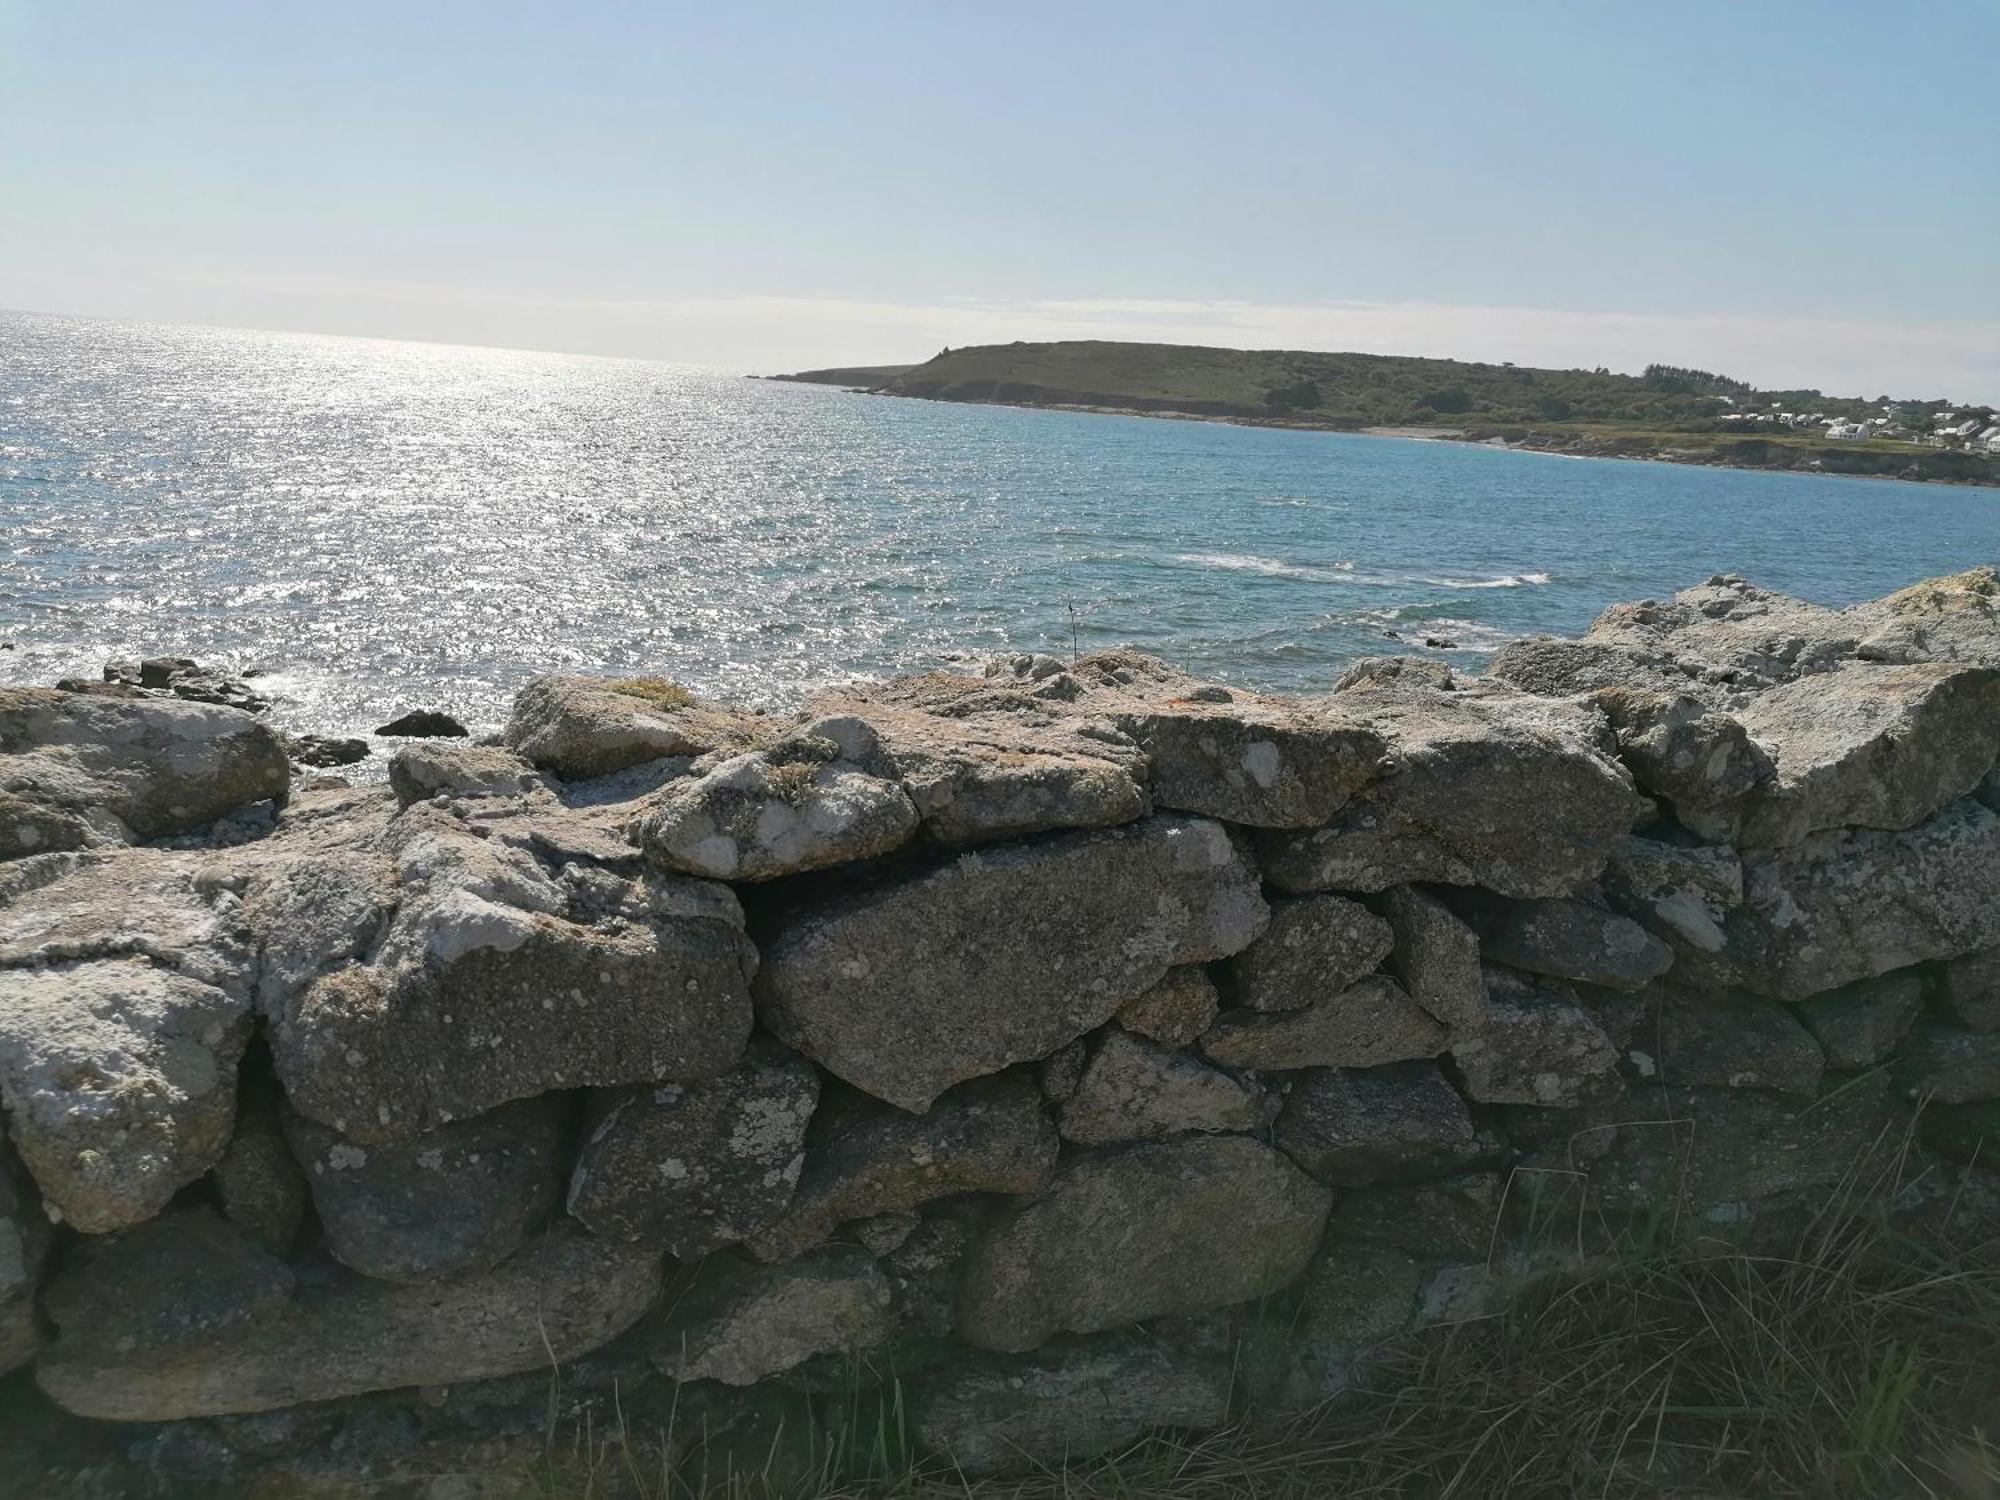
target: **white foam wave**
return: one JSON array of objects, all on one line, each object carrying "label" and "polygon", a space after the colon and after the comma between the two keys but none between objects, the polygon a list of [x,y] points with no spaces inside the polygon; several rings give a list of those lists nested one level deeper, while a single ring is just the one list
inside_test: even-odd
[{"label": "white foam wave", "polygon": [[1440,577],[1415,577],[1411,581],[1435,586],[1459,589],[1489,589],[1547,585],[1551,576],[1545,572],[1525,572],[1491,578],[1475,579]]},{"label": "white foam wave", "polygon": [[1197,566],[1244,572],[1303,581],[1360,584],[1372,586],[1392,586],[1403,581],[1390,576],[1358,571],[1352,560],[1342,560],[1326,565],[1302,565],[1246,554],[1210,553],[1177,554],[1174,561]]}]

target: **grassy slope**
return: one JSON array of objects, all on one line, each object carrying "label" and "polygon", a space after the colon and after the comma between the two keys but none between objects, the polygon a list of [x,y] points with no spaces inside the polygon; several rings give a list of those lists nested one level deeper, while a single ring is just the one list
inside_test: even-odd
[{"label": "grassy slope", "polygon": [[[1180,413],[1228,420],[1350,430],[1374,426],[1433,428],[1477,439],[1497,436],[1531,447],[1592,454],[1653,456],[1747,467],[1793,468],[2000,483],[2000,463],[1986,456],[1895,442],[1833,441],[1809,432],[1752,432],[1718,420],[1730,408],[1713,396],[1659,389],[1643,377],[1577,369],[1557,370],[1416,357],[1088,341],[964,347],[871,381],[867,370],[817,371],[790,378],[869,386],[893,394],[943,400],[1105,408],[1143,413]],[[1860,400],[1788,393],[1812,410],[1852,417],[1872,415],[1876,407]],[[1466,410],[1440,409],[1440,393],[1462,395]],[[1772,392],[1754,400],[1768,407]]]}]

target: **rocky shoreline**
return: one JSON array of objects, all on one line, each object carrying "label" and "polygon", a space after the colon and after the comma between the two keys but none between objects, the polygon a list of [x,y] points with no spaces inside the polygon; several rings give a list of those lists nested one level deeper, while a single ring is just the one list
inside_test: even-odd
[{"label": "rocky shoreline", "polygon": [[[1324,421],[1294,412],[1269,414],[1233,409],[1191,409],[1191,404],[1164,402],[1148,406],[1027,396],[935,396],[864,385],[841,385],[854,394],[1055,411],[1217,423],[1225,425],[1356,434],[1496,447],[1573,457],[1635,460],[1731,469],[1809,473],[2000,489],[2000,465],[1981,455],[1939,451],[1886,455],[1847,444],[1827,443],[1804,447],[1734,437],[1668,433],[1611,437],[1561,428],[1469,426],[1425,428]],[[828,384],[790,374],[756,378],[795,383]]]},{"label": "rocky shoreline", "polygon": [[359,1493],[505,1467],[544,1446],[553,1413],[605,1436],[632,1421],[721,1466],[884,1402],[917,1450],[966,1475],[1105,1452],[1152,1428],[1201,1430],[1355,1389],[1384,1344],[1584,1271],[1644,1235],[1775,1245],[1832,1197],[1876,1181],[1885,1213],[2000,1215],[2000,575],[1987,566],[1846,610],[1826,610],[1723,575],[1673,598],[1611,608],[1583,638],[1515,642],[1478,678],[1414,657],[1366,660],[1319,696],[1287,700],[1196,680],[1137,652],[1032,657],[827,691],[796,715],[749,714],[656,679],[538,678],[491,743],[456,735],[403,743],[376,787],[305,776],[242,682],[164,659],[60,689],[0,688],[0,1407],[0,1486],[10,1494]]}]

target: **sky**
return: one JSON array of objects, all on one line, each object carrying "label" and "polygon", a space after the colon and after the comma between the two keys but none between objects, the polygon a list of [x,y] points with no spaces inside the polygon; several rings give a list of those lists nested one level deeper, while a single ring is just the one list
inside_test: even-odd
[{"label": "sky", "polygon": [[752,370],[925,359],[943,345],[1077,336],[1361,350],[1635,370],[1652,360],[1716,369],[1764,385],[2000,402],[2000,14],[1992,0],[1587,2],[1183,3],[611,3],[607,0],[343,0],[337,4],[0,0],[0,308],[634,355]]}]

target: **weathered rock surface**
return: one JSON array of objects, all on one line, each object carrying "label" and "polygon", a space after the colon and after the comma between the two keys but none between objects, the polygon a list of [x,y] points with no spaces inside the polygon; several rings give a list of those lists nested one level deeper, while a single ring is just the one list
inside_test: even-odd
[{"label": "weathered rock surface", "polygon": [[[1990,1163],[2000,1152],[2000,1098],[1952,1105],[1934,1103],[1924,1110],[1918,1121],[1925,1146],[1952,1160],[1972,1164]],[[4,1359],[0,1359],[0,1368],[4,1368]]]},{"label": "weathered rock surface", "polygon": [[1673,963],[1673,950],[1634,921],[1575,899],[1510,900],[1480,894],[1462,898],[1458,909],[1477,933],[1484,958],[1513,968],[1616,990],[1637,990],[1666,972]]},{"label": "weathered rock surface", "polygon": [[804,1163],[806,1131],[821,1092],[818,1074],[811,1065],[767,1038],[752,1043],[741,1067],[712,1079],[602,1091],[592,1102],[586,1133],[568,1188],[568,1211],[594,1232],[658,1245],[680,1259],[696,1258],[765,1229],[789,1207]]},{"label": "weathered rock surface", "polygon": [[[365,934],[366,961],[330,968],[293,958],[284,967],[302,983],[266,992],[274,1055],[293,1105],[362,1144],[404,1140],[517,1099],[565,1088],[706,1077],[735,1065],[752,1026],[747,981],[755,962],[735,896],[722,886],[667,876],[632,880],[573,863],[554,876],[526,851],[471,831],[449,812],[419,804],[397,817],[385,838],[395,906],[378,939],[380,893],[369,890],[374,868],[364,862],[337,904]],[[284,870],[261,899],[286,910],[303,905],[328,872],[309,866]]]},{"label": "weathered rock surface", "polygon": [[1201,1041],[1202,1050],[1212,1059],[1230,1067],[1276,1070],[1316,1067],[1370,1067],[1397,1061],[1437,1056],[1447,1045],[1447,1031],[1390,978],[1374,975],[1304,1009],[1277,1013],[1238,1010],[1223,1012]]},{"label": "weathered rock surface", "polygon": [[1125,1029],[1169,1047],[1187,1047],[1209,1029],[1221,1006],[1216,988],[1202,967],[1193,965],[1172,967],[1160,982],[1120,1008],[1116,1019]]},{"label": "weathered rock surface", "polygon": [[1477,1032],[1453,1038],[1451,1052],[1469,1097],[1478,1102],[1572,1107],[1583,1102],[1613,1077],[1618,1054],[1617,1047],[1589,1011],[1569,999],[1500,970],[1488,968],[1489,1007],[1485,1023]]},{"label": "weathered rock surface", "polygon": [[816,1355],[864,1349],[883,1342],[892,1331],[890,1284],[868,1252],[853,1247],[832,1247],[781,1265],[761,1265],[729,1255],[712,1256],[701,1264],[691,1286],[673,1293],[637,1336],[653,1361],[667,1375],[682,1381],[714,1380],[741,1387],[789,1369]]},{"label": "weathered rock surface", "polygon": [[246,1087],[234,1133],[223,1156],[210,1174],[219,1211],[232,1225],[279,1259],[289,1258],[303,1225],[310,1201],[305,1177],[282,1132],[279,1092],[274,1086]]},{"label": "weathered rock surface", "polygon": [[1044,1098],[1059,1103],[1072,1097],[1081,1083],[1089,1057],[1089,1049],[1084,1038],[1078,1038],[1044,1059],[1036,1067],[1036,1078]]},{"label": "weathered rock surface", "polygon": [[1190,1131],[1250,1131],[1264,1123],[1259,1091],[1222,1070],[1114,1027],[1108,1031],[1089,1061],[1076,1092],[1062,1106],[1057,1122],[1064,1138],[1080,1144],[1095,1145],[1154,1138]]},{"label": "weathered rock surface", "polygon": [[1853,826],[1894,830],[1911,827],[1972,790],[1992,767],[2000,748],[2000,669],[1954,664],[1879,665],[1855,661],[1754,696],[1737,714],[1750,735],[1773,751],[1776,777],[1747,810],[1737,835],[1745,844],[1784,846],[1819,830]]},{"label": "weathered rock surface", "polygon": [[1373,972],[1390,951],[1393,939],[1389,924],[1356,901],[1333,895],[1321,895],[1274,902],[1270,924],[1259,938],[1227,963],[1223,971],[1231,1000],[1257,1011],[1295,1010],[1332,996]]},{"label": "weathered rock surface", "polygon": [[1861,633],[1856,621],[1838,612],[1756,586],[1738,576],[1724,574],[1662,602],[1651,600],[1611,606],[1597,620],[1583,639],[1593,644],[1619,646],[1639,654],[1682,662],[1701,674],[1740,690],[1763,689],[1831,668],[1853,655]]},{"label": "weathered rock surface", "polygon": [[1149,1317],[1190,1312],[1246,1301],[1287,1284],[1303,1270],[1317,1245],[1331,1196],[1279,1153],[1246,1136],[1194,1136],[1087,1154],[1065,1163],[1047,1189],[1032,1200],[1002,1210],[964,1265],[959,1322],[960,1337],[978,1346],[1012,1353],[1033,1349],[1057,1332],[1095,1332]]},{"label": "weathered rock surface", "polygon": [[1593,1153],[1564,1155],[1563,1169],[1584,1171],[1593,1203],[1608,1213],[1658,1214],[1665,1205],[1682,1205],[1692,1212],[1692,1229],[1738,1224],[1771,1200],[1838,1182],[1853,1173],[1880,1170],[1896,1155],[1909,1115],[1892,1101],[1888,1079],[1880,1074],[1830,1081],[1819,1098],[1810,1100],[1747,1089],[1641,1088],[1610,1108],[1604,1127],[1594,1131]]},{"label": "weathered rock surface", "polygon": [[1635,837],[1626,840],[1605,868],[1601,889],[1611,906],[1666,939],[1675,951],[1680,976],[1727,985],[1731,971],[1723,955],[1730,941],[1726,924],[1744,899],[1743,863],[1733,850],[1722,846],[1683,846]]},{"label": "weathered rock surface", "polygon": [[1131,1339],[1106,1339],[1049,1354],[979,1363],[947,1376],[925,1400],[918,1425],[919,1443],[971,1477],[1016,1472],[1070,1459],[1086,1459],[1113,1451],[1155,1428],[1210,1430],[1229,1420],[1230,1380],[1226,1365]]},{"label": "weathered rock surface", "polygon": [[791,1045],[857,1086],[908,1109],[921,1110],[952,1084],[1047,1054],[1106,1020],[1161,979],[1171,965],[1215,959],[1239,951],[1260,933],[1268,917],[1249,858],[1218,823],[1162,816],[1137,825],[959,857],[942,868],[826,899],[795,912],[768,942],[757,984],[759,1018]]},{"label": "weathered rock surface", "polygon": [[22,794],[0,788],[0,860],[9,860],[33,854],[80,849],[105,841],[97,826],[83,813],[50,806],[34,799],[32,789]]},{"label": "weathered rock surface", "polygon": [[1372,784],[1321,830],[1260,834],[1258,850],[1268,880],[1280,889],[1297,892],[1336,889],[1368,893],[1411,882],[1477,884],[1513,897],[1562,895],[1593,877],[1645,808],[1627,772],[1611,757],[1612,735],[1600,712],[1582,705],[1533,697],[1489,681],[1436,683],[1413,673],[1365,672],[1358,667],[1336,698],[1367,717],[1389,742],[1393,773]]},{"label": "weathered rock surface", "polygon": [[491,1269],[519,1249],[548,1216],[558,1199],[566,1109],[559,1095],[516,1102],[402,1142],[362,1146],[295,1112],[284,1117],[285,1134],[301,1164],[331,1253],[354,1271],[386,1281],[429,1282]]},{"label": "weathered rock surface", "polygon": [[1940,1014],[1954,1024],[1975,1031],[2000,1031],[2000,947],[1991,947],[1952,958],[1938,967],[1932,992]]},{"label": "weathered rock surface", "polygon": [[1856,605],[1846,612],[1862,631],[1855,652],[1864,659],[1887,662],[1961,661],[2000,665],[2000,570],[1989,563],[1955,575],[1926,580],[1879,600]]},{"label": "weathered rock surface", "polygon": [[823,755],[794,752],[798,758],[781,759],[776,751],[748,753],[728,759],[703,774],[668,783],[634,822],[633,837],[658,868],[726,880],[759,881],[872,857],[894,850],[916,834],[918,811],[899,785],[838,758],[839,747],[826,740]]},{"label": "weathered rock surface", "polygon": [[1827,1067],[1840,1071],[1871,1067],[1889,1057],[1922,1011],[1923,987],[1917,974],[1905,972],[1863,980],[1806,1000],[1797,1008],[1801,1021],[1823,1048]]},{"label": "weathered rock surface", "polygon": [[145,840],[197,828],[241,806],[266,799],[284,800],[289,790],[289,766],[279,740],[268,727],[236,709],[172,701],[118,699],[32,688],[0,688],[0,791],[32,811],[9,818],[5,843],[14,852],[37,852],[45,835],[74,846],[74,818],[102,841]]},{"label": "weathered rock surface", "polygon": [[1150,788],[1156,805],[1254,827],[1287,828],[1321,826],[1375,775],[1386,745],[1376,731],[1336,698],[1292,701],[1196,681],[1155,659],[1130,650],[1099,653],[1077,663],[1070,674],[1088,690],[1079,706],[1103,715],[1146,753],[1150,763]]},{"label": "weathered rock surface", "polygon": [[606,776],[647,761],[668,757],[693,757],[720,750],[737,751],[752,748],[768,731],[760,719],[701,702],[671,684],[655,679],[615,679],[552,675],[532,681],[518,694],[502,737],[506,745],[540,768],[570,780]]},{"label": "weathered rock surface", "polygon": [[1074,709],[1082,686],[1059,668],[1056,673],[1012,682],[937,674],[845,686],[814,700],[814,714],[862,720],[878,739],[934,842],[955,848],[1049,830],[1109,827],[1133,821],[1151,812],[1144,753],[1123,733]]},{"label": "weathered rock surface", "polygon": [[224,1153],[234,1124],[236,1066],[251,1031],[249,999],[138,959],[0,969],[0,1101],[8,1110],[14,1141],[54,1215],[86,1232],[99,1233],[140,1222],[161,1210],[179,1188],[203,1175]]},{"label": "weathered rock surface", "polygon": [[293,1273],[245,1239],[215,1244],[227,1231],[214,1220],[196,1254],[164,1254],[157,1238],[173,1219],[135,1229],[119,1246],[119,1257],[66,1271],[50,1288],[48,1305],[59,1334],[35,1366],[41,1388],[72,1413],[112,1421],[154,1421],[265,1410],[413,1386],[435,1386],[540,1369],[602,1345],[637,1321],[658,1295],[660,1267],[654,1254],[558,1225],[497,1269],[455,1280],[415,1287],[375,1281],[329,1266]]},{"label": "weathered rock surface", "polygon": [[1451,1031],[1476,1028],[1485,1018],[1486,994],[1478,935],[1436,898],[1414,887],[1393,887],[1383,895],[1383,910],[1391,928],[1394,945],[1389,967],[1419,1006]]},{"label": "weathered rock surface", "polygon": [[1433,1062],[1408,1062],[1370,1069],[1314,1069],[1298,1080],[1287,1097],[1275,1129],[1276,1145],[1314,1178],[1331,1186],[1352,1187],[1444,1173],[1466,1163],[1477,1151],[1477,1137],[1467,1105]]},{"label": "weathered rock surface", "polygon": [[1967,797],[1913,828],[1898,832],[1865,830],[1816,835],[1789,849],[1745,860],[1745,898],[1725,922],[1725,957],[1746,988],[1777,998],[1795,1001],[1875,975],[2000,944],[2000,816]]},{"label": "weathered rock surface", "polygon": [[1826,1062],[1821,1046],[1785,1006],[1744,995],[1694,996],[1663,990],[1651,1015],[1640,1027],[1638,1044],[1646,1050],[1655,1064],[1657,1081],[1668,1085],[1762,1089],[1810,1097],[1818,1093]]},{"label": "weathered rock surface", "polygon": [[2000,1033],[1974,1033],[1931,1021],[1918,1021],[1902,1045],[1893,1070],[1897,1082],[1912,1098],[1928,1098],[1949,1106],[2000,1097]]},{"label": "weathered rock surface", "polygon": [[834,1093],[822,1106],[810,1129],[807,1157],[791,1207],[777,1222],[750,1238],[749,1249],[762,1260],[785,1260],[827,1240],[843,1223],[916,1208],[934,1199],[962,1193],[1027,1194],[1042,1188],[1054,1168],[1059,1147],[1057,1131],[1043,1113],[1038,1087],[1022,1072],[964,1084],[937,1099],[924,1114],[912,1115],[851,1090]]},{"label": "weathered rock surface", "polygon": [[388,761],[388,782],[404,806],[442,794],[458,796],[513,796],[541,783],[534,765],[521,756],[500,747],[465,743],[424,742],[400,747]]}]

